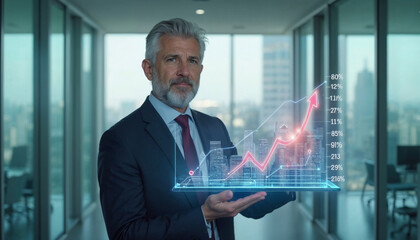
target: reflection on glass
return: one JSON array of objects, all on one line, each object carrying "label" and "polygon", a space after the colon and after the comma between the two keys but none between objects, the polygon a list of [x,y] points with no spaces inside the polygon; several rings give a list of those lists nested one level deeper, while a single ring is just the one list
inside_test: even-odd
[{"label": "reflection on glass", "polygon": [[4,5],[4,54],[4,62],[4,83],[2,91],[3,95],[4,112],[2,113],[3,121],[3,146],[2,159],[5,168],[5,187],[2,191],[4,195],[4,221],[2,221],[4,232],[6,239],[26,239],[31,238],[34,230],[33,218],[34,198],[32,183],[33,179],[33,156],[34,134],[34,119],[33,112],[34,108],[33,93],[34,89],[33,82],[33,25],[32,21],[33,15],[33,1],[25,0],[18,1],[12,0],[5,0]]},{"label": "reflection on glass", "polygon": [[[313,24],[312,20],[302,26],[299,30],[299,50],[300,54],[299,59],[299,79],[298,79],[300,87],[299,91],[300,95],[299,97],[306,96],[312,93],[314,86],[314,41]],[[311,212],[313,207],[313,192],[301,192],[301,197],[303,205]],[[299,111],[301,116],[304,116],[306,112],[306,108],[300,108]]]},{"label": "reflection on glass", "polygon": [[367,184],[361,201],[361,191],[368,177],[367,170],[373,171],[375,158],[375,140],[376,136],[375,127],[375,107],[374,58],[374,47],[373,24],[374,16],[373,1],[355,0],[337,3],[338,19],[338,73],[343,74],[343,97],[342,106],[345,118],[343,124],[345,147],[341,153],[344,165],[345,183],[341,185],[343,190],[338,194],[338,212],[337,233],[341,239],[374,239],[374,214],[372,201],[368,201],[373,198],[373,184]]},{"label": "reflection on glass", "polygon": [[89,27],[83,24],[82,31],[82,63],[81,94],[82,104],[81,108],[82,120],[82,160],[81,158],[82,166],[82,204],[84,208],[92,202],[93,188],[93,165],[95,161],[93,157],[92,149],[94,149],[93,140],[93,135],[94,131],[93,127],[94,115],[94,99],[93,95],[94,91],[93,80],[92,57],[93,52],[92,48],[93,34],[93,30]]},{"label": "reflection on glass", "polygon": [[51,220],[50,235],[51,239],[55,239],[61,235],[64,231],[64,143],[64,68],[65,64],[64,59],[65,43],[64,39],[65,35],[64,28],[64,10],[52,3],[50,15],[50,46],[49,50],[50,70],[50,101],[49,108],[50,134],[50,147],[49,151],[50,163],[50,186]]}]

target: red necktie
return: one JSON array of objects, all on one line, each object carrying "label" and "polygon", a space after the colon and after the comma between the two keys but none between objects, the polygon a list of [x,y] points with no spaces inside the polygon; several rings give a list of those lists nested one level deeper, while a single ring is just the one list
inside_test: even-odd
[{"label": "red necktie", "polygon": [[196,149],[192,138],[190,134],[189,122],[188,115],[180,115],[174,120],[181,126],[182,130],[182,142],[184,153],[184,158],[185,158],[189,173],[189,175],[194,176],[198,176],[199,174],[199,170],[197,170],[198,165],[198,159]]},{"label": "red necktie", "polygon": [[[199,164],[198,158],[195,146],[192,138],[190,134],[189,121],[188,123],[189,118],[188,115],[180,115],[174,120],[182,127],[182,143],[184,151],[184,156],[188,169],[190,177],[201,177],[200,172],[198,168]],[[197,197],[200,205],[204,203],[209,193],[201,192],[196,192]],[[202,179],[195,178],[194,184],[198,184],[198,185],[202,184]]]},{"label": "red necktie", "polygon": [[[180,115],[174,120],[182,127],[182,143],[184,152],[184,156],[189,172],[194,173],[192,174],[199,177],[199,171],[197,168],[199,164],[196,149],[192,138],[190,134],[189,119],[188,115]],[[209,193],[201,192],[196,192],[197,197],[200,204],[203,204],[207,197]],[[210,239],[213,240],[215,239],[214,232],[214,222],[211,222],[211,227],[212,235]]]}]

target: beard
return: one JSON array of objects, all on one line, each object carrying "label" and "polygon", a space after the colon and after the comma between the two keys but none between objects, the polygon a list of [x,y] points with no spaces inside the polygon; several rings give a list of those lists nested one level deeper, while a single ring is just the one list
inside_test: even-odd
[{"label": "beard", "polygon": [[[154,70],[153,72],[153,76],[152,85],[153,91],[156,95],[157,98],[166,104],[171,107],[178,108],[182,109],[188,106],[188,105],[195,96],[199,88],[199,84],[197,84],[188,77],[183,77],[175,79],[171,79],[168,85],[161,81]],[[190,87],[180,86],[173,86],[174,84],[178,84],[180,83],[185,83],[191,86]]]}]

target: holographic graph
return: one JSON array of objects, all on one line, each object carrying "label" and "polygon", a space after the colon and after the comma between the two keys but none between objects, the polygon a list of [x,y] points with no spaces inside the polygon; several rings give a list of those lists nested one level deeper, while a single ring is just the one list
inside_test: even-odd
[{"label": "holographic graph", "polygon": [[[244,130],[244,138],[232,146],[222,146],[220,141],[210,141],[210,152],[199,154],[199,166],[195,169],[181,169],[175,166],[175,180],[174,191],[218,191],[222,190],[251,191],[255,190],[276,191],[301,190],[318,191],[331,191],[340,190],[337,186],[329,181],[327,175],[328,171],[326,157],[326,121],[316,121],[314,116],[317,111],[320,116],[324,107],[320,98],[324,98],[326,81],[313,90],[311,94],[295,101],[291,100],[283,102],[254,130]],[[290,119],[294,112],[278,113],[287,106],[295,111],[301,112],[300,117],[286,124],[285,115]],[[230,155],[225,153],[241,147],[243,155]],[[254,139],[258,134],[263,135],[255,144]],[[260,134],[264,129],[270,129],[264,134]],[[184,159],[175,159],[175,164],[180,161]]]}]

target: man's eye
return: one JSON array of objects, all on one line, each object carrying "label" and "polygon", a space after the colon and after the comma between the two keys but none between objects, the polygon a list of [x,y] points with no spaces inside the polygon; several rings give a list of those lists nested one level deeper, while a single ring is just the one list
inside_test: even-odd
[{"label": "man's eye", "polygon": [[190,63],[197,64],[199,62],[197,60],[193,59],[192,60],[191,58]]},{"label": "man's eye", "polygon": [[169,58],[168,57],[167,62],[175,62],[177,60],[174,58]]}]

